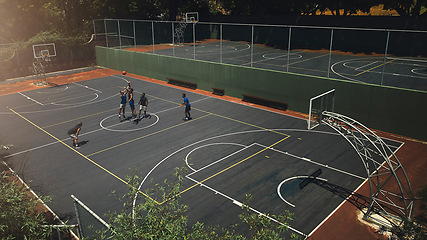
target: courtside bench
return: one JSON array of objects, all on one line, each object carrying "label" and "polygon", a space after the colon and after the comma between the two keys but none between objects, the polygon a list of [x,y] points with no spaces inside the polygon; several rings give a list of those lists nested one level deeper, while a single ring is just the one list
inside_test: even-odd
[{"label": "courtside bench", "polygon": [[243,98],[242,100],[245,102],[248,102],[256,104],[273,108],[286,111],[288,107],[288,104],[284,102],[268,99],[250,95],[244,94],[242,94]]},{"label": "courtside bench", "polygon": [[169,78],[167,78],[168,82],[168,84],[176,85],[179,86],[189,88],[195,90],[193,89],[197,89],[197,83],[193,83],[191,82],[185,81]]},{"label": "courtside bench", "polygon": [[225,94],[225,90],[223,89],[212,87],[212,91],[213,90],[212,94],[220,96],[223,96]]}]

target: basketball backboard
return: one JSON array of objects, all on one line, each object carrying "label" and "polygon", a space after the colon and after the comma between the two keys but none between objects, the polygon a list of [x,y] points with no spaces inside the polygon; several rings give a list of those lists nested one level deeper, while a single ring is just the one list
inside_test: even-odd
[{"label": "basketball backboard", "polygon": [[56,55],[56,48],[54,43],[50,43],[46,44],[37,44],[32,46],[33,50],[33,54],[35,59],[44,59],[57,56]]},{"label": "basketball backboard", "polygon": [[185,13],[185,22],[188,23],[197,23],[199,21],[199,17],[198,12],[187,12],[189,13]]},{"label": "basketball backboard", "polygon": [[321,114],[325,111],[334,112],[335,98],[335,89],[331,90],[310,99],[309,108],[309,110],[308,129],[312,129],[319,125],[320,125],[321,122],[323,118],[323,114]]}]

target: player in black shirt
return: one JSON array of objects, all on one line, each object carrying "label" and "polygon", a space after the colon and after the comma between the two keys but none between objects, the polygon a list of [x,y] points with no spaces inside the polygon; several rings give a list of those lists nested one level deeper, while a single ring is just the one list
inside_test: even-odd
[{"label": "player in black shirt", "polygon": [[80,131],[82,126],[82,122],[79,122],[76,126],[72,128],[68,131],[68,135],[70,136],[73,141],[73,146],[77,148],[78,146],[79,148],[78,141],[78,135]]},{"label": "player in black shirt", "polygon": [[143,118],[148,116],[147,115],[146,112],[148,104],[148,100],[145,95],[145,93],[142,93],[142,94],[139,101],[140,106],[139,115],[140,120],[141,118],[141,112],[143,109],[144,113]]}]

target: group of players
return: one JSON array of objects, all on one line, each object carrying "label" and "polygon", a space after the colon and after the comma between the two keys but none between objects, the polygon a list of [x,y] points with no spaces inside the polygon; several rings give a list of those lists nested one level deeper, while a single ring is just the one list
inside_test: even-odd
[{"label": "group of players", "polygon": [[[123,88],[125,89],[120,91],[120,100],[121,100],[119,108],[118,116],[120,120],[126,119],[125,112],[126,105],[128,102],[131,109],[132,117],[130,118],[136,118],[136,113],[134,101],[134,91],[130,83],[132,82],[128,82],[128,86]],[[138,103],[140,106],[138,119],[146,118],[151,118],[151,115],[147,114],[148,99],[146,98],[145,93],[142,93]],[[68,131],[68,135],[70,136],[73,141],[73,147],[79,148],[78,140],[78,136],[82,126],[82,122],[79,122],[76,126],[72,128]],[[191,120],[192,118],[190,113],[191,105],[188,98],[185,93],[182,94],[183,102],[180,106],[185,106],[185,116],[184,121]],[[126,71],[121,74],[126,75]],[[143,110],[143,116],[141,117],[141,113]]]},{"label": "group of players", "polygon": [[[128,86],[123,88],[125,89],[120,91],[120,98],[121,100],[119,108],[118,116],[121,121],[122,117],[126,120],[125,111],[126,105],[128,102],[131,109],[132,117],[133,119],[137,116],[135,108],[134,97],[133,89],[130,84],[130,82],[128,82]],[[141,119],[146,117],[151,119],[151,116],[146,114],[148,104],[148,100],[143,92],[138,103],[139,103],[140,106],[138,119]],[[141,114],[142,110],[144,113],[142,117],[143,118],[141,118]]]}]

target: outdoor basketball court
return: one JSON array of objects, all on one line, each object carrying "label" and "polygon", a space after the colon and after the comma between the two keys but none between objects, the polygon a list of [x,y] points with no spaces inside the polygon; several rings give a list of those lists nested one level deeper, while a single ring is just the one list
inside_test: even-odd
[{"label": "outdoor basketball court", "polygon": [[[69,224],[76,223],[73,202],[70,196],[74,195],[101,217],[107,212],[120,209],[122,205],[111,193],[114,189],[119,197],[128,191],[125,179],[135,171],[143,180],[139,188],[143,192],[168,179],[172,179],[176,168],[187,168],[181,191],[181,202],[189,206],[188,214],[190,222],[200,221],[206,224],[226,226],[241,222],[238,218],[246,194],[251,194],[253,198],[249,205],[254,213],[276,215],[287,209],[295,214],[295,220],[289,223],[292,231],[303,236],[309,236],[344,200],[339,196],[312,183],[301,189],[298,185],[320,168],[322,173],[318,178],[353,192],[367,179],[364,166],[358,155],[345,139],[326,126],[322,125],[308,131],[306,120],[223,100],[217,97],[186,91],[192,106],[192,120],[183,122],[184,108],[180,106],[184,90],[120,75],[113,75],[89,80],[0,96],[0,138],[13,146],[6,157],[8,163],[36,192],[53,197],[48,206],[63,220],[69,220]],[[139,120],[118,118],[119,93],[130,80],[132,85],[137,103],[142,92],[146,93],[149,102],[148,112],[152,117]],[[75,150],[66,132],[80,121],[84,123],[79,139],[81,148]],[[385,139],[390,147],[396,151],[402,143]],[[125,112],[130,116],[130,110],[128,105]]]},{"label": "outdoor basketball court", "polygon": [[[383,55],[376,54],[368,55],[356,55],[340,53],[333,53],[329,58],[329,51],[309,51],[301,49],[297,49],[291,50],[288,55],[288,50],[269,47],[245,42],[210,40],[204,42],[200,42],[195,44],[191,43],[181,46],[177,46],[148,52],[165,55],[214,62],[281,71],[346,80],[351,81],[368,83],[403,88],[427,91],[427,61],[423,58],[402,58],[389,56],[385,60]],[[135,48],[128,48],[130,52]]]}]

